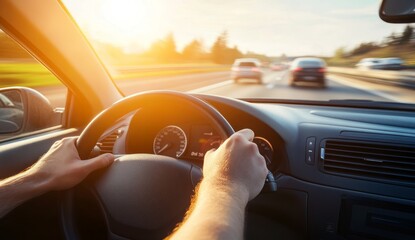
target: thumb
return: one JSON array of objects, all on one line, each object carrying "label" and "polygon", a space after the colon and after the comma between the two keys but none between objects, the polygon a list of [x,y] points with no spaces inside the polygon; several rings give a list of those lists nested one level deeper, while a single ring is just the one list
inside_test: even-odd
[{"label": "thumb", "polygon": [[94,171],[98,169],[103,168],[110,165],[114,162],[114,155],[109,153],[101,155],[100,155],[94,158],[93,158],[83,161],[85,166],[89,171],[90,172]]}]

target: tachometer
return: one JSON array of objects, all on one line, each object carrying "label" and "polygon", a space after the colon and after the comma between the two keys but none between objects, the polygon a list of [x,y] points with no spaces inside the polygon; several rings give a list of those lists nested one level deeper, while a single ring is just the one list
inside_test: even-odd
[{"label": "tachometer", "polygon": [[154,154],[168,156],[176,158],[180,157],[186,149],[187,145],[187,138],[185,133],[180,127],[173,125],[169,125],[159,131],[154,140],[153,145],[153,150]]},{"label": "tachometer", "polygon": [[255,137],[253,140],[254,143],[257,144],[260,154],[265,158],[267,166],[269,167],[272,163],[272,161],[274,153],[273,148],[269,141],[264,138],[260,137]]}]

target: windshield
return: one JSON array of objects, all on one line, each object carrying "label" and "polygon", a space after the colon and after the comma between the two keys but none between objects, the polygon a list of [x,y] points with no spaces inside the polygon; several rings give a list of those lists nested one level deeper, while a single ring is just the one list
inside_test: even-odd
[{"label": "windshield", "polygon": [[256,64],[253,62],[239,62],[241,63],[237,64],[238,66],[243,67],[256,67]]},{"label": "windshield", "polygon": [[306,67],[313,68],[318,67],[316,68],[324,66],[324,63],[322,61],[310,60],[301,60],[303,61],[298,61],[297,65],[300,67]]},{"label": "windshield", "polygon": [[[166,0],[63,0],[63,4],[73,16],[109,70],[115,82],[125,95],[147,90],[166,89],[212,94],[238,98],[262,98],[324,101],[341,99],[415,103],[415,36],[411,25],[388,24],[380,20],[378,14],[379,0],[323,0],[319,1],[303,0],[229,0],[225,1],[187,0],[176,1]],[[235,59],[249,58],[259,62],[259,70],[246,68],[232,68]],[[321,61],[302,61],[301,66],[311,68],[292,67],[293,62],[299,57],[314,58]],[[239,66],[254,66],[253,62],[245,62]]]}]

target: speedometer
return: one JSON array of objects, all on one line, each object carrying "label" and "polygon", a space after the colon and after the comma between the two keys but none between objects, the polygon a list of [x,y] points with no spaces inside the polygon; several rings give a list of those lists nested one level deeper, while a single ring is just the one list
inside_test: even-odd
[{"label": "speedometer", "polygon": [[187,138],[185,133],[180,127],[173,125],[169,125],[159,131],[154,140],[153,145],[153,150],[154,154],[160,155],[171,156],[169,157],[179,158],[183,154],[186,149],[187,145]]}]

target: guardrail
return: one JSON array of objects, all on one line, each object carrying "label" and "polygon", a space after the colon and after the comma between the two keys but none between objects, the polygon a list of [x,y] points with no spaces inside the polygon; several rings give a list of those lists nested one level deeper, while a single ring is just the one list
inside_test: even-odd
[{"label": "guardrail", "polygon": [[230,65],[219,65],[199,64],[201,65],[195,64],[179,64],[175,65],[161,65],[139,66],[120,66],[115,68],[117,72],[123,73],[127,73],[146,72],[167,71],[183,70],[202,69],[212,69],[210,70],[219,69],[227,69],[231,67]]},{"label": "guardrail", "polygon": [[350,68],[336,67],[329,67],[327,72],[334,74],[349,76],[357,79],[379,83],[400,86],[410,88],[415,88],[415,71],[401,71],[379,70],[367,70]]},{"label": "guardrail", "polygon": [[166,64],[164,65],[153,65],[119,66],[115,66],[107,69],[115,80],[129,79],[148,78],[171,76],[181,75],[188,74],[197,74],[206,73],[221,72],[230,71],[231,65],[207,64]]}]

